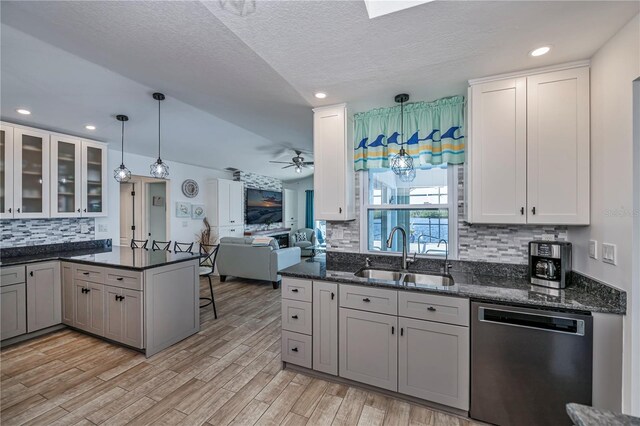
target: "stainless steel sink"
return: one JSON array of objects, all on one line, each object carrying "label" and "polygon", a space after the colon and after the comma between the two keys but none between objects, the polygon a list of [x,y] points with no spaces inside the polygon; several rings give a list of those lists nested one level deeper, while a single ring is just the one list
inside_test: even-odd
[{"label": "stainless steel sink", "polygon": [[450,286],[454,285],[454,281],[451,276],[435,275],[430,274],[412,273],[407,273],[404,277],[404,283],[409,284],[425,285],[440,286]]},{"label": "stainless steel sink", "polygon": [[360,277],[370,279],[382,280],[391,281],[401,281],[403,276],[402,272],[374,269],[364,268],[355,273],[354,275]]}]

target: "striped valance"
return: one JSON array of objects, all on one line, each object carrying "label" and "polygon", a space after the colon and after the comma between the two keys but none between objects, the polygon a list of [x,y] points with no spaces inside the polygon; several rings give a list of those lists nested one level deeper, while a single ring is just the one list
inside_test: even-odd
[{"label": "striped valance", "polygon": [[[452,164],[462,164],[464,160],[465,139],[464,124],[464,109],[465,99],[461,95],[430,102],[418,102],[404,105],[405,150],[413,157],[415,168],[424,168],[445,163]],[[363,170],[389,167],[391,157],[399,152],[402,140],[401,135],[400,106],[381,108],[355,114],[354,118],[355,154],[355,170]]]}]

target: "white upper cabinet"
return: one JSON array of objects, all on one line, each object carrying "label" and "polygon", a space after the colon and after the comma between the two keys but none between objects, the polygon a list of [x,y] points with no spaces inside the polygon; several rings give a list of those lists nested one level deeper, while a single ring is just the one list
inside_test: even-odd
[{"label": "white upper cabinet", "polygon": [[585,225],[589,223],[590,190],[589,163],[589,70],[587,66],[519,75],[514,78],[484,79],[480,82],[472,82],[469,92],[469,136],[466,181],[467,220],[472,223]]},{"label": "white upper cabinet", "polygon": [[225,227],[232,226],[242,230],[244,222],[243,214],[244,194],[244,187],[242,182],[234,181],[223,179],[213,179],[207,182],[207,216],[211,226],[218,227]]},{"label": "white upper cabinet", "polygon": [[13,203],[14,175],[14,157],[13,128],[9,126],[0,125],[0,219],[13,218],[13,214],[15,210]]},{"label": "white upper cabinet", "polygon": [[284,189],[284,213],[283,222],[287,223],[297,222],[298,199],[297,195],[297,191],[290,189]]},{"label": "white upper cabinet", "polygon": [[69,137],[64,135],[52,134],[51,139],[51,217],[80,217],[82,212],[82,178],[81,143],[80,139]]},{"label": "white upper cabinet", "polygon": [[527,188],[528,210],[528,223],[537,224],[589,224],[590,210],[590,156],[589,69],[585,67],[536,75],[527,78],[527,136],[528,170]]},{"label": "white upper cabinet", "polygon": [[519,78],[476,85],[470,88],[471,143],[468,148],[468,157],[470,177],[467,187],[468,201],[473,222],[486,223],[526,223],[526,175],[527,171],[526,142],[526,78]]},{"label": "white upper cabinet", "polygon": [[99,143],[83,140],[82,143],[82,216],[87,217],[106,216],[107,212],[107,149],[105,145]]},{"label": "white upper cabinet", "polygon": [[49,218],[49,134],[33,129],[15,127],[14,132],[14,213],[13,218]]},{"label": "white upper cabinet", "polygon": [[315,163],[314,180],[314,202],[315,218],[319,220],[342,221],[355,219],[354,165],[352,132],[345,103],[336,106],[323,107],[314,109],[314,159]]}]

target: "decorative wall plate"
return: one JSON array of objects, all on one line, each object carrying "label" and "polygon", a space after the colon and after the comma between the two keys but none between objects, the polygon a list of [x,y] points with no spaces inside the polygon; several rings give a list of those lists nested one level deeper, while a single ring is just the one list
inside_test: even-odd
[{"label": "decorative wall plate", "polygon": [[197,195],[199,191],[199,187],[196,181],[192,179],[186,179],[182,184],[182,191],[185,196],[189,198],[193,198]]}]

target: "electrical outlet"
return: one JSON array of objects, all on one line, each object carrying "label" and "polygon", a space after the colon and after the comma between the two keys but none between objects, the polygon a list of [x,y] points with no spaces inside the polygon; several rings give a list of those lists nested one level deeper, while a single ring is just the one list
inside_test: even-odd
[{"label": "electrical outlet", "polygon": [[603,243],[602,246],[602,260],[603,262],[611,264],[616,265],[616,245],[607,243]]},{"label": "electrical outlet", "polygon": [[103,233],[108,232],[108,226],[105,224],[98,224],[98,232]]},{"label": "electrical outlet", "polygon": [[598,245],[596,240],[590,240],[589,243],[589,257],[597,260],[598,259],[597,250],[597,245]]},{"label": "electrical outlet", "polygon": [[554,241],[555,239],[554,235],[552,234],[545,234],[540,238],[544,241]]}]

